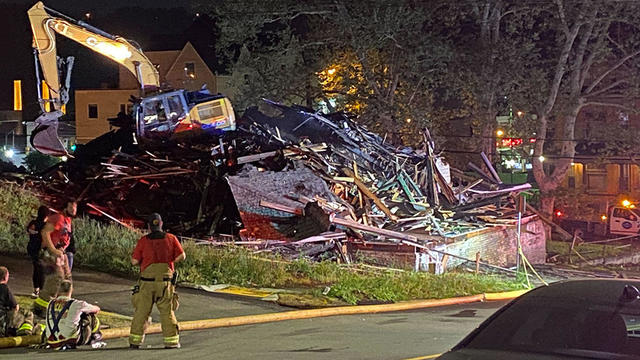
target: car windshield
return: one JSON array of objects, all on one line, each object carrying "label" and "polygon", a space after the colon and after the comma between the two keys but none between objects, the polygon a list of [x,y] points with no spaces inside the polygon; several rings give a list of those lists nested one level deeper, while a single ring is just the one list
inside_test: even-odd
[{"label": "car windshield", "polygon": [[586,300],[570,302],[566,299],[534,296],[520,299],[506,309],[472,337],[464,346],[468,348],[545,353],[556,353],[582,355],[587,353],[596,358],[612,358],[612,354],[640,356],[640,308],[638,302],[623,304],[614,303],[606,304],[595,304]]}]

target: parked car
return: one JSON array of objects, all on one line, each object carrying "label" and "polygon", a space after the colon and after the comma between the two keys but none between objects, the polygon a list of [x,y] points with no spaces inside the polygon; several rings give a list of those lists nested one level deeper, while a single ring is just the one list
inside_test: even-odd
[{"label": "parked car", "polygon": [[539,360],[562,359],[640,359],[640,280],[594,279],[561,282],[538,288],[529,292],[506,305],[485,321],[450,351],[438,358],[444,360],[524,359]]}]

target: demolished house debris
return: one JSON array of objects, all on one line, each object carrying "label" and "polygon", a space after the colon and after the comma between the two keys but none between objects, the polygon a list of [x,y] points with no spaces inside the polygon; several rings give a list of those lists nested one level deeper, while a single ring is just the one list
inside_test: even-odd
[{"label": "demolished house debris", "polygon": [[[125,128],[109,133],[78,150],[75,158],[46,172],[40,180],[29,177],[30,187],[37,189],[46,203],[53,204],[64,197],[77,197],[87,213],[103,217],[127,226],[142,226],[145,215],[160,210],[169,231],[213,245],[232,242],[251,246],[260,251],[273,251],[289,258],[335,259],[349,263],[356,251],[393,251],[407,254],[418,268],[435,267],[437,272],[461,259],[476,258],[475,252],[485,261],[483,250],[469,248],[449,258],[447,250],[477,234],[499,231],[496,236],[514,242],[516,214],[513,195],[530,188],[529,184],[513,186],[504,185],[486,157],[482,153],[486,171],[473,164],[468,164],[475,176],[450,167],[438,152],[428,130],[422,129],[423,143],[419,148],[397,147],[359,125],[344,113],[324,114],[305,108],[264,100],[277,116],[269,116],[257,108],[248,108],[239,122],[237,131],[213,142],[209,139],[143,150],[130,143],[130,133]],[[527,229],[539,239],[530,241],[532,262],[544,261],[544,236],[541,229]],[[514,263],[515,250],[498,260],[485,260],[501,266]],[[524,214],[525,223],[537,221],[534,215]],[[536,252],[542,242],[542,255]],[[496,243],[485,247],[503,246]]]}]

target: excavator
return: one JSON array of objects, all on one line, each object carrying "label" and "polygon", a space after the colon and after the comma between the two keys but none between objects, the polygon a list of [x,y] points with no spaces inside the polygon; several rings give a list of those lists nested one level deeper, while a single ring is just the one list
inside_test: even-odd
[{"label": "excavator", "polygon": [[[177,136],[184,137],[192,134],[211,133],[217,135],[236,129],[235,115],[229,99],[221,95],[214,95],[205,89],[198,91],[189,91],[182,89],[161,89],[158,71],[153,64],[134,41],[110,34],[83,21],[77,20],[47,7],[42,2],[38,2],[27,11],[33,34],[33,46],[39,102],[42,113],[35,121],[36,126],[31,135],[31,146],[42,153],[55,156],[69,155],[58,136],[58,120],[63,114],[63,107],[68,102],[71,76],[74,61],[73,57],[62,58],[57,55],[55,33],[59,34],[80,44],[110,59],[123,66],[135,76],[140,85],[140,96],[134,98],[132,119],[135,123],[135,132],[138,138],[153,141],[172,139]],[[44,97],[41,87],[41,76],[47,89]]]}]

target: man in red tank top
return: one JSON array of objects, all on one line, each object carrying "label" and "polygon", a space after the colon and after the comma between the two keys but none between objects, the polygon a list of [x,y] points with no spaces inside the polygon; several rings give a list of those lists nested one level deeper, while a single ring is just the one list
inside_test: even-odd
[{"label": "man in red tank top", "polygon": [[41,232],[42,239],[43,261],[47,273],[43,288],[34,303],[34,314],[44,317],[48,302],[56,296],[57,289],[59,285],[65,278],[69,278],[70,274],[67,257],[65,251],[70,242],[72,231],[72,217],[76,216],[77,208],[77,203],[73,200],[65,201],[65,206],[62,212],[50,215],[47,220],[47,222]]}]

